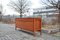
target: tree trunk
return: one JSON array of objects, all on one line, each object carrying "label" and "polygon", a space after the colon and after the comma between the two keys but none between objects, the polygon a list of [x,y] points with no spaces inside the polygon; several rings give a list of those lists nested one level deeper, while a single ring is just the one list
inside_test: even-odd
[{"label": "tree trunk", "polygon": [[22,18],[22,15],[20,15],[20,18]]},{"label": "tree trunk", "polygon": [[60,24],[60,1],[58,0],[58,9],[59,13],[58,18],[58,24]]},{"label": "tree trunk", "polygon": [[24,17],[23,16],[22,13],[23,15],[22,10],[19,11],[21,11],[20,14],[20,18]]},{"label": "tree trunk", "polygon": [[0,12],[0,21],[2,21],[2,12]]},{"label": "tree trunk", "polygon": [[59,10],[58,21],[58,26],[60,32],[60,8]]},{"label": "tree trunk", "polygon": [[58,18],[58,24],[60,24],[60,9],[58,9],[59,13]]}]

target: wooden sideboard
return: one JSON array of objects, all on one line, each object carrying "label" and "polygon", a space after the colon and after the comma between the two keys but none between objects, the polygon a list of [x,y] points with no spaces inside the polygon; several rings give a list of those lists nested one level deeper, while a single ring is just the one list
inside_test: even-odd
[{"label": "wooden sideboard", "polygon": [[40,35],[41,33],[41,29],[42,23],[41,18],[16,18],[15,22],[16,20],[16,28],[24,29],[25,30],[33,32],[35,36],[35,34],[36,31],[40,31]]}]

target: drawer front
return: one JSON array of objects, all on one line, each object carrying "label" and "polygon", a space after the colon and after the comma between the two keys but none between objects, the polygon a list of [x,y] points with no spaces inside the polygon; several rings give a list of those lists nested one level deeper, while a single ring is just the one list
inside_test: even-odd
[{"label": "drawer front", "polygon": [[41,30],[41,19],[36,18],[35,20],[34,18],[34,26],[35,30]]}]

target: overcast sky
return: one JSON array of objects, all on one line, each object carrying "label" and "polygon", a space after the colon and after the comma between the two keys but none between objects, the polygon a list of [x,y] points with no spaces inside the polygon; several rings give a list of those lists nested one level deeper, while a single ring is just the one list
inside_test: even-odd
[{"label": "overcast sky", "polygon": [[[3,9],[3,14],[6,15],[14,15],[12,14],[16,15],[14,14],[18,15],[20,14],[12,10],[11,9],[11,8],[6,5],[9,3],[9,0],[0,0],[0,4],[1,2],[3,6],[4,11]],[[31,0],[32,4],[31,8],[43,8],[41,7],[45,6],[44,4],[43,6],[41,0]],[[32,15],[32,13],[29,14]],[[46,2],[45,0],[43,1]],[[27,13],[27,15],[28,15],[28,14]]]},{"label": "overcast sky", "polygon": [[[9,15],[10,13],[10,15],[14,14],[18,15],[18,13],[17,13],[12,10],[10,9],[12,8],[7,7],[7,5],[9,2],[9,0],[0,0],[0,3],[2,3],[4,8],[3,13],[5,15]],[[42,3],[41,5],[40,0],[31,0],[32,2],[32,4],[31,8],[37,8],[42,7]],[[32,14],[32,13],[31,12],[31,14]]]}]

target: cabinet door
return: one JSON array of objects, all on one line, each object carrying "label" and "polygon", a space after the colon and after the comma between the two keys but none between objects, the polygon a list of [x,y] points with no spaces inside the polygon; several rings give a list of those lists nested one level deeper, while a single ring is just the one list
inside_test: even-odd
[{"label": "cabinet door", "polygon": [[35,30],[41,30],[41,19],[39,18],[35,18],[34,21],[34,26]]},{"label": "cabinet door", "polygon": [[17,28],[21,28],[20,24],[21,25],[19,18],[18,20],[17,18],[15,23]]},{"label": "cabinet door", "polygon": [[29,31],[33,31],[33,25],[34,27],[33,20],[32,18],[28,19],[30,18],[25,18],[21,21],[21,25],[19,26],[22,26],[22,29],[29,30]]}]

